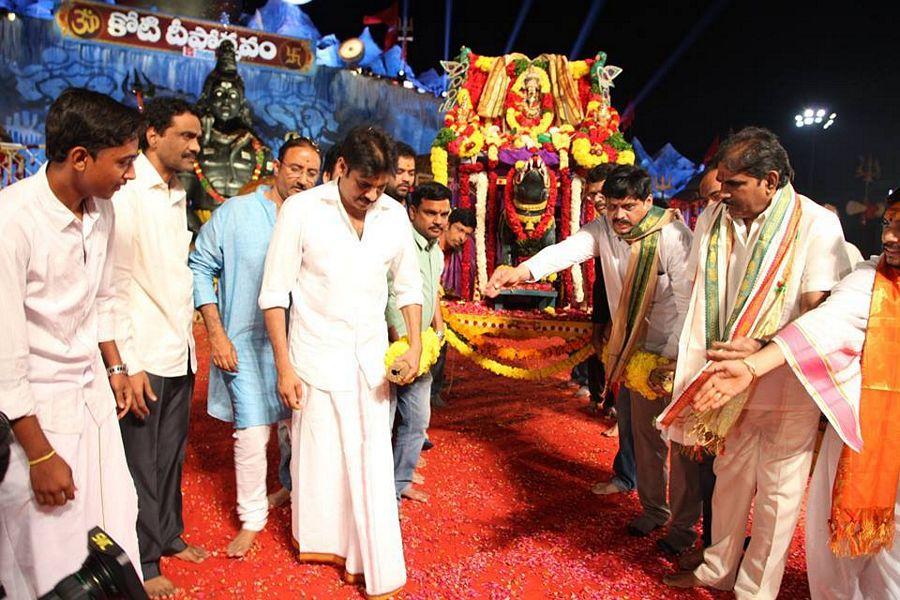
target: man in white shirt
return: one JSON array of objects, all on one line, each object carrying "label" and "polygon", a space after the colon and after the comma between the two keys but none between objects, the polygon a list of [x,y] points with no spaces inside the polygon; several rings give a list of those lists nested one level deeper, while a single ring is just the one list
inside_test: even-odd
[{"label": "man in white shirt", "polygon": [[[558,244],[546,248],[514,269],[498,269],[491,278],[486,294],[494,297],[500,288],[531,280],[537,280],[595,256],[601,259],[606,293],[612,318],[611,333],[606,344],[607,387],[623,383],[625,367],[633,354],[640,350],[661,356],[666,361],[649,374],[648,386],[660,396],[652,400],[623,386],[618,393],[630,396],[631,422],[637,469],[637,487],[643,513],[628,524],[631,535],[644,536],[668,522],[670,514],[667,498],[667,445],[653,425],[653,420],[665,406],[667,394],[662,387],[667,372],[672,372],[677,352],[679,327],[685,316],[692,281],[687,271],[687,254],[691,244],[691,233],[676,211],[667,211],[652,205],[650,177],[645,170],[629,165],[619,165],[607,175],[602,191],[606,201],[605,218],[595,220]],[[671,535],[680,544],[693,543],[693,524],[673,523]]]},{"label": "man in white shirt", "polygon": [[116,419],[131,407],[131,391],[114,338],[112,270],[113,208],[108,198],[128,180],[133,179],[140,118],[137,112],[102,94],[74,87],[63,92],[50,107],[46,124],[47,163],[38,173],[0,191],[0,330],[0,410],[11,420],[15,441],[11,447],[9,469],[0,488],[0,580],[10,598],[33,598],[48,593],[61,578],[79,569],[87,554],[87,533],[100,525],[127,553],[136,568],[140,564],[136,531],[137,500]]},{"label": "man in white shirt", "polygon": [[[391,365],[392,375],[402,384],[410,383],[418,373],[421,348],[422,284],[409,220],[402,206],[383,192],[395,167],[392,140],[378,128],[355,128],[341,144],[337,180],[290,197],[280,210],[268,251],[259,302],[273,349],[281,398],[294,411],[292,427],[292,497],[293,535],[301,561],[333,563],[343,568],[345,581],[364,584],[368,596],[388,597],[405,585],[406,575],[395,495],[389,420],[389,390],[384,363],[388,342],[384,312],[388,297],[387,275],[391,273],[395,295],[409,335],[410,349]],[[286,310],[290,307],[290,331],[286,333]]]},{"label": "man in white shirt", "polygon": [[190,170],[199,150],[200,122],[189,103],[173,98],[158,98],[147,103],[144,113],[148,128],[141,142],[143,153],[135,162],[135,179],[121,189],[113,199],[116,216],[115,276],[117,321],[116,338],[128,368],[137,410],[122,420],[121,427],[129,465],[139,496],[138,530],[145,586],[151,598],[175,593],[175,585],[160,574],[160,556],[170,556],[201,563],[207,552],[182,540],[183,529],[181,481],[196,361],[192,332],[193,304],[193,278],[187,262],[192,235],[187,226],[186,197],[176,173]]},{"label": "man in white shirt", "polygon": [[[738,598],[774,599],[778,594],[792,534],[797,523],[813,455],[820,413],[801,384],[785,366],[760,377],[754,389],[718,409],[696,413],[691,410],[692,397],[710,374],[704,372],[709,360],[741,359],[756,351],[782,327],[821,302],[850,268],[838,219],[813,201],[796,193],[790,182],[793,174],[786,151],[772,132],[758,128],[747,128],[731,136],[720,148],[717,179],[722,183],[721,201],[704,212],[697,221],[689,271],[696,274],[690,307],[681,336],[672,403],[658,420],[671,440],[688,446],[701,445],[716,452],[711,544],[704,552],[704,563],[695,569],[665,578],[667,584],[676,587],[706,586],[726,590],[733,589]],[[745,552],[743,547],[751,503],[754,507],[751,541]]]}]

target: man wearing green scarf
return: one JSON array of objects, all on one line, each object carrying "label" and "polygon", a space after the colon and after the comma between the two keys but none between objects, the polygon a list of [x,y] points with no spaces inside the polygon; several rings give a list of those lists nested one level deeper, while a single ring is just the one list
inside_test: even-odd
[{"label": "man wearing green scarf", "polygon": [[[666,524],[671,514],[666,492],[668,447],[652,423],[668,401],[665,380],[671,377],[677,352],[678,337],[687,309],[693,280],[686,265],[693,236],[676,211],[653,207],[650,175],[641,168],[621,164],[608,175],[602,190],[606,200],[606,216],[587,224],[562,242],[546,248],[515,269],[496,269],[484,293],[489,297],[496,296],[502,288],[542,278],[594,257],[600,258],[612,322],[604,359],[609,389],[618,389],[617,408],[621,438],[633,435],[637,474],[637,487],[643,512],[628,525],[628,532],[641,537]],[[672,523],[666,539],[669,546],[678,550],[689,548],[697,538],[693,527],[699,517],[700,507],[696,490],[684,490],[673,486],[672,499],[674,503],[692,503],[694,510],[676,510],[682,518]],[[654,400],[624,386],[628,361],[639,351],[657,355],[661,364],[643,375],[642,389],[653,389]],[[614,493],[627,489],[614,478],[602,487],[601,493]]]}]

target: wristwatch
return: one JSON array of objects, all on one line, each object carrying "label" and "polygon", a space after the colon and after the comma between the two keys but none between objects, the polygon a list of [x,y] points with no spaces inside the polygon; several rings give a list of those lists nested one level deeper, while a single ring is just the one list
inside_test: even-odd
[{"label": "wristwatch", "polygon": [[128,375],[127,365],[123,364],[118,364],[110,366],[106,369],[109,378],[114,375],[121,374]]}]

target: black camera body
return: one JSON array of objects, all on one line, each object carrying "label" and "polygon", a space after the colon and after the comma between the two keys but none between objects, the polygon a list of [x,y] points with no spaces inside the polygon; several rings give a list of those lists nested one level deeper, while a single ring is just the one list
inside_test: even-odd
[{"label": "black camera body", "polygon": [[119,546],[98,526],[88,532],[88,556],[79,570],[61,580],[52,591],[43,596],[39,600],[111,600],[115,599],[136,600],[144,600],[148,597],[136,572],[124,550]]}]

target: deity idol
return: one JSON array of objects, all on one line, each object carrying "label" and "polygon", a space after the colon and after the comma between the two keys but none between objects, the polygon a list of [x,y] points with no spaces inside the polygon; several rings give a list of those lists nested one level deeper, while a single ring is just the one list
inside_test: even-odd
[{"label": "deity idol", "polygon": [[238,194],[245,184],[272,173],[272,153],[253,131],[250,106],[245,97],[243,80],[238,73],[234,44],[227,40],[218,47],[216,66],[206,79],[197,107],[200,113],[202,127],[201,150],[194,172],[184,179],[191,206],[197,219],[191,224],[196,227],[208,218],[210,213],[227,198]]},{"label": "deity idol", "polygon": [[501,249],[499,263],[515,266],[534,255],[543,248],[555,242],[555,221],[552,213],[553,207],[548,206],[550,194],[551,179],[546,166],[539,157],[535,156],[517,171],[513,179],[507,182],[506,186],[513,186],[512,206],[505,205],[499,229]]}]

